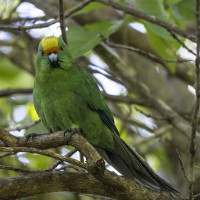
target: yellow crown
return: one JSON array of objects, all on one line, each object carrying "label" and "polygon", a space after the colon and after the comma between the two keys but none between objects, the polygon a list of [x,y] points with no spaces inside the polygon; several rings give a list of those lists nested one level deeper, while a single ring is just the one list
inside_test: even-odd
[{"label": "yellow crown", "polygon": [[49,36],[51,37],[46,37],[42,39],[41,43],[43,48],[44,53],[47,54],[53,51],[54,51],[58,52],[60,49],[60,47],[58,45],[58,38],[53,36]]}]

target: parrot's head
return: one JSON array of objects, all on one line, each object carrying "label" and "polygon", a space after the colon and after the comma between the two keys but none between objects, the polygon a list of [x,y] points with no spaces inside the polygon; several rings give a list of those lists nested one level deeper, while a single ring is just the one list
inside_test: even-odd
[{"label": "parrot's head", "polygon": [[69,69],[72,65],[74,61],[68,49],[68,48],[62,39],[59,37],[49,36],[51,37],[46,37],[42,39],[39,45],[38,52],[36,60],[36,73],[45,72],[50,73],[48,72],[52,72],[56,70],[65,70]]}]

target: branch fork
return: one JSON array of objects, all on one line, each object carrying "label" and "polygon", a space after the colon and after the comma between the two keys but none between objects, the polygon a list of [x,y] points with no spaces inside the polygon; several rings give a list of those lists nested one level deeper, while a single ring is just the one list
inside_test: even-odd
[{"label": "branch fork", "polygon": [[[140,185],[132,180],[126,178],[109,171],[105,167],[105,163],[93,146],[83,137],[79,134],[76,133],[72,135],[69,141],[69,144],[81,152],[81,154],[85,156],[87,160],[87,164],[59,154],[44,150],[61,146],[66,145],[66,139],[68,132],[65,137],[62,131],[49,134],[42,134],[26,142],[25,137],[16,137],[12,135],[4,129],[0,127],[0,140],[2,141],[0,144],[0,151],[13,153],[20,152],[36,153],[73,164],[88,171],[89,173],[76,172],[78,173],[64,172],[51,170],[31,173],[22,176],[10,178],[4,178],[0,179],[0,192],[1,200],[15,198],[25,197],[41,193],[57,191],[69,191],[106,196],[112,198],[120,200],[139,200],[141,199],[146,200],[163,199],[167,200],[172,198],[168,192],[161,192],[153,191]],[[39,181],[43,186],[42,188],[37,186],[34,192],[27,188],[26,182],[28,179],[31,185],[37,185]],[[71,186],[72,178],[75,183],[73,187]],[[16,185],[21,189],[16,190]],[[88,186],[94,185],[94,183],[96,188]],[[10,166],[6,168],[12,170]]]}]

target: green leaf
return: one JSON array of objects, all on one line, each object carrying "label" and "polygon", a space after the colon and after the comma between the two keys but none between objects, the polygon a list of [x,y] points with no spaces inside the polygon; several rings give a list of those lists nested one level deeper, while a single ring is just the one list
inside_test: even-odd
[{"label": "green leaf", "polygon": [[76,27],[72,27],[68,30],[67,35],[69,46],[69,48],[74,58],[77,58],[83,55],[87,52],[95,47],[100,41],[100,39],[93,36],[95,35],[90,32],[86,31],[83,27],[79,26],[74,26]]},{"label": "green leaf", "polygon": [[195,0],[183,0],[181,1],[176,4],[172,6],[172,10],[175,17],[175,18],[183,20],[195,20]]},{"label": "green leaf", "polygon": [[39,154],[33,154],[27,153],[23,156],[25,157],[31,162],[26,165],[32,169],[43,170],[49,167],[51,167],[49,166],[53,163],[53,159],[49,157],[44,156]]},{"label": "green leaf", "polygon": [[[143,0],[137,0],[136,3],[137,8],[141,11],[149,15],[155,16],[156,17],[164,21],[169,22],[173,20],[171,18],[170,20],[170,16],[167,10],[165,10],[164,4],[164,0],[147,0],[149,1]],[[153,32],[154,34],[158,35],[163,38],[168,39],[172,39],[169,33],[165,29],[161,27],[156,25],[149,22],[144,21],[143,23],[145,24],[147,28]]]},{"label": "green leaf", "polygon": [[[143,22],[146,27],[147,31],[147,35],[153,48],[157,53],[159,55],[163,58],[166,59],[176,59],[176,52],[180,46],[178,42],[174,40],[168,31],[167,31],[163,28],[151,23],[144,21]],[[167,4],[171,3],[168,1],[167,3],[163,0],[147,0],[149,1],[143,0],[136,0],[136,4],[138,9],[147,14],[152,15],[162,20],[175,25],[175,21],[177,21],[174,17],[171,10],[171,6],[167,5]],[[173,63],[168,63],[166,64],[170,72],[173,73],[176,71],[175,64]],[[179,4],[183,1],[180,2],[176,1],[178,5]]]},{"label": "green leaf", "polygon": [[0,68],[0,89],[4,89],[9,87],[11,88],[24,87],[32,87],[33,85],[33,76],[29,74],[29,73],[19,69],[19,68],[7,59],[2,58],[0,61],[0,66],[3,66],[1,67]]},{"label": "green leaf", "polygon": [[117,31],[123,23],[125,21],[121,20],[116,20],[114,21],[110,21],[94,23],[85,25],[86,26],[78,26],[70,27],[70,28],[67,32],[67,36],[69,44],[69,48],[71,51],[74,58],[77,58],[83,55],[94,48],[96,46],[101,43],[101,39],[99,38],[99,34],[100,34],[107,38],[110,35]]},{"label": "green leaf", "polygon": [[[155,33],[150,30],[148,30],[148,37],[151,44],[153,48],[156,52],[159,55],[164,59],[176,59],[177,56],[176,55],[177,50],[179,49],[181,45],[175,40],[169,41],[157,36]],[[175,63],[166,63],[166,64],[168,68],[171,73],[175,73],[176,69],[175,67]]]},{"label": "green leaf", "polygon": [[169,15],[166,11],[164,7],[164,0],[147,0],[149,1],[143,0],[136,0],[136,5],[139,10],[150,15],[152,15],[158,17],[158,18],[163,20],[167,20],[169,19]]},{"label": "green leaf", "polygon": [[0,62],[0,66],[4,66],[5,67],[0,67],[0,73],[1,79],[13,78],[19,74],[21,70],[20,70],[13,64],[7,59],[1,58]]}]

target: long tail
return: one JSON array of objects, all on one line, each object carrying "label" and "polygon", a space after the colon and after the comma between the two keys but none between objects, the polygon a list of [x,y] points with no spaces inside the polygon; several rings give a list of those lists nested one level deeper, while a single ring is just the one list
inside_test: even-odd
[{"label": "long tail", "polygon": [[179,192],[163,179],[157,175],[143,158],[137,154],[137,152],[130,148],[118,135],[114,134],[114,139],[116,151],[115,152],[111,152],[97,147],[97,149],[101,156],[110,164],[123,175],[128,178],[132,179],[148,188],[155,190],[165,190],[170,192],[178,196]]}]

